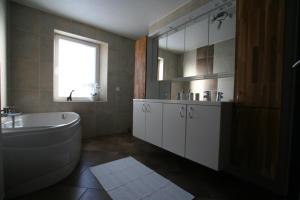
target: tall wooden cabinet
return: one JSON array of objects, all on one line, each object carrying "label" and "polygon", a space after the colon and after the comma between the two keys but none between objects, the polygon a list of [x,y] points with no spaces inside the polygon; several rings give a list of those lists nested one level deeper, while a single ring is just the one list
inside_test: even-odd
[{"label": "tall wooden cabinet", "polygon": [[231,166],[243,176],[252,179],[252,181],[264,184],[261,180],[272,182],[278,178],[279,168],[279,150],[281,99],[282,71],[283,67],[283,48],[284,26],[284,0],[263,0],[257,1],[241,0],[237,0],[237,18],[236,41],[236,62],[235,85],[235,103],[233,121],[233,132],[231,142]]},{"label": "tall wooden cabinet", "polygon": [[144,99],[146,95],[146,75],[147,55],[147,38],[146,36],[136,40],[135,45],[135,60],[134,79],[134,98],[137,98]]},{"label": "tall wooden cabinet", "polygon": [[236,56],[236,69],[235,100],[244,106],[271,108],[280,108],[281,100],[282,71],[283,65],[283,48],[284,26],[284,0],[263,0],[257,1],[237,0],[237,9]]}]

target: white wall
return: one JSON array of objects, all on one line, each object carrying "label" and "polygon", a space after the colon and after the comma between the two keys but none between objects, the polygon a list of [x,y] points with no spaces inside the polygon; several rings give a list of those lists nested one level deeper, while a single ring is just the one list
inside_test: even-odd
[{"label": "white wall", "polygon": [[[6,93],[6,65],[7,67],[6,58],[6,9],[6,0],[0,0],[0,54],[1,74],[1,107],[6,104],[6,95],[2,95]],[[2,151],[2,139],[1,128],[0,131],[0,200],[3,199],[4,195],[4,187],[3,174]]]}]

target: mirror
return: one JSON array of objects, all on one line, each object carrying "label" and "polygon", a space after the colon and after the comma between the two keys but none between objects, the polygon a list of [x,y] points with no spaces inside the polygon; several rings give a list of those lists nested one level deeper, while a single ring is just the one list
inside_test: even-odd
[{"label": "mirror", "polygon": [[187,24],[186,29],[186,36],[185,41],[186,45],[186,49],[183,56],[183,66],[182,64],[183,72],[183,77],[189,77],[199,75],[208,74],[212,72],[211,62],[208,57],[212,52],[208,45],[208,15],[206,15],[197,20]]},{"label": "mirror", "polygon": [[206,90],[223,92],[224,96],[223,101],[230,101],[233,99],[234,83],[235,61],[235,23],[236,17],[235,0],[221,5],[215,5],[214,9],[201,16],[197,17],[159,37],[158,62],[157,79],[160,81],[169,80],[170,85],[170,99],[178,99],[179,93],[192,93],[199,96],[198,100],[204,100],[203,95]]},{"label": "mirror", "polygon": [[160,38],[159,39],[158,61],[158,80],[169,80],[177,78],[182,76],[182,63],[182,55],[184,52],[185,28],[180,30],[175,30]]},{"label": "mirror", "polygon": [[213,64],[207,57],[212,54],[211,50],[208,46],[208,22],[209,18],[207,14],[175,30],[173,30],[166,35],[159,38],[158,65],[158,80],[170,80],[183,77],[189,77],[198,75],[203,74],[212,73],[212,67],[208,67],[208,63]]},{"label": "mirror", "polygon": [[158,62],[158,66],[157,80],[177,80],[183,78],[190,77],[192,78],[196,76],[223,73],[234,73],[235,41],[235,6],[231,2],[225,5],[193,20],[177,28],[172,30],[159,38]]},{"label": "mirror", "polygon": [[214,50],[213,69],[213,73],[234,73],[235,61],[235,20],[236,13],[235,8],[232,4],[227,4],[227,5],[218,9],[210,13],[209,28],[209,45],[213,46]]}]

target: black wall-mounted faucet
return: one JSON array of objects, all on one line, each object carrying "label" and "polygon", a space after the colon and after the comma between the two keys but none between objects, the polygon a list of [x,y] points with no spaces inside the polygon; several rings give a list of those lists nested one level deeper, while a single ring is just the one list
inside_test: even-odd
[{"label": "black wall-mounted faucet", "polygon": [[72,93],[76,90],[73,90],[69,93],[71,94],[67,97],[67,101],[72,101]]}]

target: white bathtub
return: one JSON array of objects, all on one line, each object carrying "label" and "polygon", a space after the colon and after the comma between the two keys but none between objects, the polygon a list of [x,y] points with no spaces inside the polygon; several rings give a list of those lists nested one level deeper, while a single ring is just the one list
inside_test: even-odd
[{"label": "white bathtub", "polygon": [[70,174],[78,162],[80,157],[81,147],[81,133],[80,116],[72,112],[54,112],[50,113],[24,114],[15,118],[15,128],[12,128],[12,124],[11,117],[2,118],[2,128],[3,148],[5,183],[5,194],[7,198],[13,198],[51,185],[61,180]]}]

